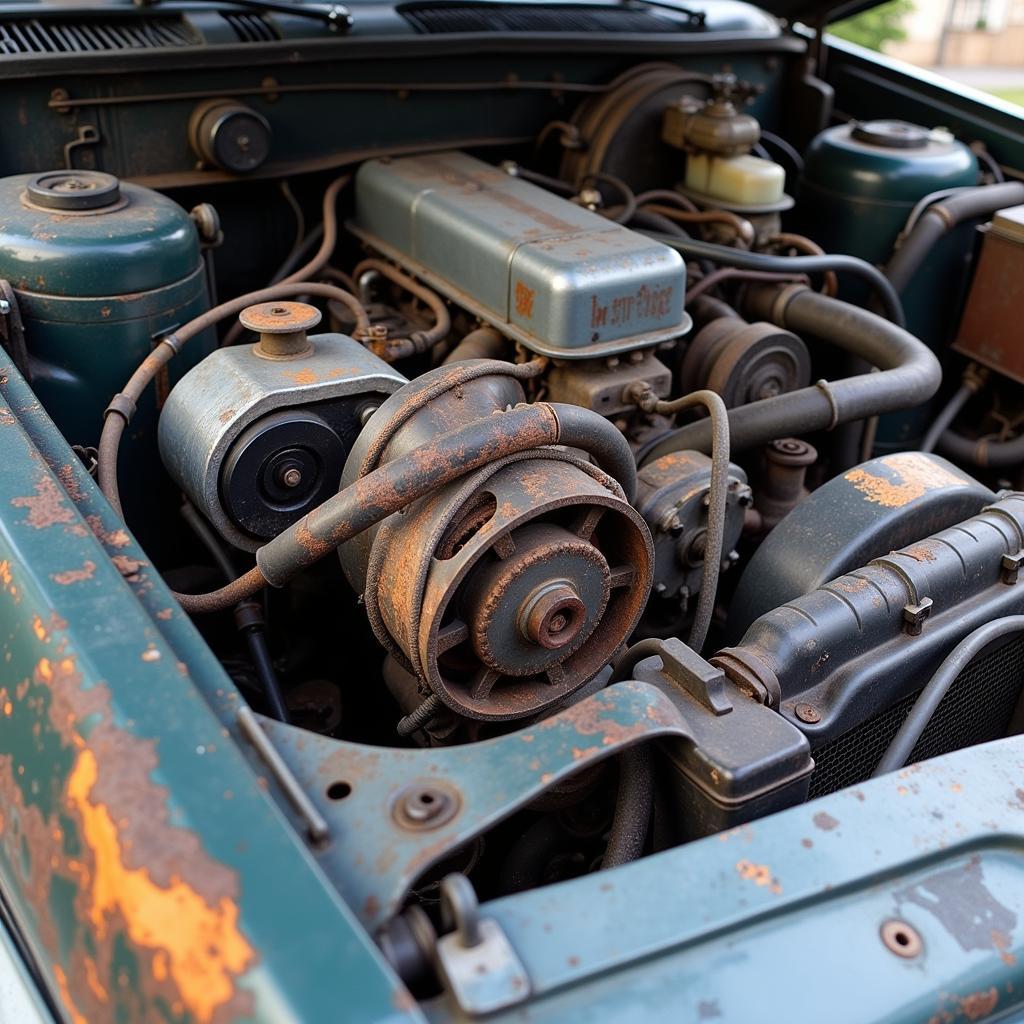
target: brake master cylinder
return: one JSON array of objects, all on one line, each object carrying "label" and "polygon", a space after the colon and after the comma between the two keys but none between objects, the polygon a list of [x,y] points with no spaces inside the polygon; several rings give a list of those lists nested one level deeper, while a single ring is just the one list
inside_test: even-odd
[{"label": "brake master cylinder", "polygon": [[[344,545],[339,554],[347,577],[363,598],[376,636],[393,655],[452,710],[470,719],[500,721],[530,716],[561,701],[595,676],[629,637],[647,600],[652,578],[652,548],[647,528],[614,480],[571,449],[543,448],[495,459],[490,465],[437,491]],[[523,388],[513,376],[487,370],[488,363],[464,363],[427,372],[389,398],[365,425],[346,464],[341,484],[348,485],[437,435],[459,428],[523,401]]]}]

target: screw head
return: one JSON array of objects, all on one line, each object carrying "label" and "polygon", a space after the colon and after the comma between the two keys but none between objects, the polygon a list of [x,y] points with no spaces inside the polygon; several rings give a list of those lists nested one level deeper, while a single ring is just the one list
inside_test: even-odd
[{"label": "screw head", "polygon": [[281,483],[285,486],[291,488],[297,487],[302,481],[302,472],[296,467],[288,467],[281,475]]},{"label": "screw head", "polygon": [[821,712],[814,706],[809,703],[804,702],[796,704],[794,711],[797,718],[804,723],[813,724],[820,722],[821,718]]}]

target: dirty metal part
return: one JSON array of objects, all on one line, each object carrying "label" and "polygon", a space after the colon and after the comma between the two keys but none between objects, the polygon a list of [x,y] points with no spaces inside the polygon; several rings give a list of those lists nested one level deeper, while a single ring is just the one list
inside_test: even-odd
[{"label": "dirty metal part", "polygon": [[212,98],[198,104],[190,116],[188,127],[188,140],[193,151],[204,164],[235,174],[245,174],[260,168],[271,153],[272,129],[267,119],[247,105],[228,98]]},{"label": "dirty metal part", "polygon": [[241,326],[257,334],[259,338],[253,352],[259,357],[274,360],[290,360],[310,356],[314,348],[307,338],[307,332],[319,324],[322,316],[319,310],[305,303],[281,301],[264,303],[246,308],[238,315]]},{"label": "dirty metal part", "polygon": [[[437,696],[447,708],[471,719],[502,721],[525,717],[558,703],[598,673],[634,628],[649,593],[651,561],[648,531],[613,479],[572,453],[548,448],[507,455],[497,453],[488,465],[446,485],[340,549],[341,563],[352,585],[361,593],[378,640],[420,679],[422,691]],[[347,462],[342,485],[350,486],[372,469],[416,447],[421,440],[486,417],[523,399],[521,386],[511,375],[473,375],[473,363],[432,370],[389,400],[369,422]],[[595,418],[623,447],[626,442],[605,421]]]},{"label": "dirty metal part", "polygon": [[[736,712],[717,718],[669,681],[661,687],[643,682],[627,681],[613,685],[525,729],[474,744],[426,749],[385,749],[329,739],[259,716],[261,727],[328,824],[332,841],[311,851],[366,928],[373,931],[394,915],[416,880],[455,851],[537,797],[638,742],[659,737],[676,737],[687,747],[705,720],[727,722]],[[391,810],[408,781],[418,778],[459,796],[459,811],[441,825],[427,829],[408,828]],[[746,700],[744,704],[767,717],[764,743],[786,734],[793,738],[796,750],[806,751],[806,740],[775,714]],[[352,871],[356,859],[376,866],[374,871]]]},{"label": "dirty metal part", "polygon": [[811,372],[810,356],[803,341],[791,332],[767,323],[747,323],[735,317],[721,317],[710,322],[691,341],[680,366],[680,385],[683,392],[707,388],[721,395],[727,407],[731,408],[778,396],[808,386]]},{"label": "dirty metal part", "polygon": [[[343,1000],[360,1019],[416,1018],[397,1003],[401,989],[371,941],[309,858],[254,768],[248,744],[238,744],[238,692],[191,621],[176,609],[170,593],[4,353],[0,352],[0,418],[8,499],[0,508],[0,610],[6,623],[1,650],[10,678],[0,723],[0,779],[5,809],[0,855],[4,923],[23,936],[43,968],[43,982],[68,1020],[71,1005],[82,1019],[154,1020],[179,1003],[181,1020],[278,1019],[281,992],[299,972],[315,971],[320,983],[289,992],[290,1010],[305,1020],[328,1020]],[[303,948],[279,943],[282,919],[294,913],[327,943]],[[134,981],[123,986],[107,973],[113,963],[124,964]],[[110,889],[79,886],[83,874],[112,883]],[[151,930],[152,912],[174,922],[174,928]],[[248,984],[258,974],[268,986]]]},{"label": "dirty metal part", "polygon": [[1020,344],[1020,326],[1024,318],[1024,294],[1019,286],[1024,270],[1024,205],[997,212],[990,228],[984,230],[981,250],[954,346],[955,350],[1019,384],[1024,384],[1024,353]]},{"label": "dirty metal part", "polygon": [[821,721],[821,712],[813,705],[806,702],[798,702],[794,707],[794,712],[797,718],[802,722],[809,724],[814,724]]},{"label": "dirty metal part", "polygon": [[691,152],[706,152],[727,157],[749,153],[760,137],[760,126],[756,118],[739,110],[732,96],[717,93],[709,101],[702,102],[691,96],[684,97],[665,108],[660,139],[675,148]]},{"label": "dirty metal part", "polygon": [[258,718],[246,704],[238,708],[238,725],[241,733],[253,746],[296,812],[304,821],[306,834],[311,843],[318,844],[326,842],[330,836],[329,826],[303,788],[296,779],[262,728]]},{"label": "dirty metal part", "polygon": [[9,281],[0,279],[0,343],[10,356],[14,364],[25,379],[30,382],[32,378],[22,319],[15,291]]},{"label": "dirty metal part", "polygon": [[809,494],[805,486],[807,469],[816,462],[818,456],[815,448],[805,441],[794,438],[784,438],[771,443],[764,451],[764,469],[754,497],[754,506],[759,516],[759,532],[769,532]]},{"label": "dirty metal part", "polygon": [[666,397],[671,390],[672,372],[650,352],[637,351],[603,360],[555,362],[545,376],[546,396],[551,401],[565,402],[595,411],[605,416],[616,416],[634,409],[634,404],[628,397],[631,387],[645,387],[658,397]]},{"label": "dirty metal part", "polygon": [[262,335],[257,346],[242,345],[218,349],[186,375],[171,392],[159,419],[160,452],[168,472],[227,541],[250,552],[335,493],[345,459],[361,427],[361,415],[404,384],[405,378],[350,337],[327,334],[307,338],[304,331],[320,317],[315,309],[298,302],[269,302],[245,311],[245,320]]},{"label": "dirty metal part", "polygon": [[951,527],[975,514],[995,497],[991,491],[942,457],[923,453],[901,453],[872,459],[825,483],[788,513],[768,535],[744,569],[730,606],[725,638],[734,643],[758,616],[781,606],[878,557],[936,531]]},{"label": "dirty metal part", "polygon": [[[1018,1013],[1021,942],[1017,925],[1024,911],[1018,866],[1007,867],[1007,847],[1015,848],[1024,832],[1024,810],[1016,794],[1023,741],[1016,738],[961,752],[764,819],[753,825],[661,853],[609,875],[594,873],[572,881],[481,903],[480,914],[497,921],[520,957],[531,982],[530,1019],[550,1024],[572,1015],[580,1020],[628,1014],[636,1007],[636,986],[608,983],[609,974],[645,958],[656,965],[649,976],[665,982],[645,989],[644,1016],[670,1020],[696,1018],[693,1008],[703,1004],[727,1021],[818,1021],[841,996],[856,1021],[886,1020],[895,1005],[911,1006],[906,1021],[937,1013],[939,1019],[966,1019],[964,1005],[980,1018],[993,1012]],[[928,953],[911,963],[887,952],[879,935],[882,923],[902,919],[920,935]],[[776,972],[780,962],[800,964],[800,999],[794,1000],[792,978],[786,975],[760,986],[744,984],[752,970]],[[870,987],[849,964],[872,962]],[[950,842],[950,808],[956,808],[956,842]],[[1007,805],[994,826],[992,807]]]},{"label": "dirty metal part", "polygon": [[52,171],[32,176],[26,183],[21,202],[27,207],[48,211],[58,211],[64,214],[81,214],[103,209],[118,208],[127,204],[127,197],[122,196],[120,182],[112,175],[96,171]]},{"label": "dirty metal part", "polygon": [[530,996],[529,979],[518,956],[498,923],[479,914],[477,900],[472,885],[464,875],[452,874],[443,879],[440,887],[442,919],[453,931],[438,938],[435,951],[439,971],[449,991],[462,1011],[472,1016],[484,1015],[525,1002]]},{"label": "dirty metal part", "polygon": [[[654,545],[655,559],[653,592],[657,597],[686,605],[701,589],[707,528],[708,506],[712,461],[710,457],[701,453],[684,451],[669,454],[645,465],[638,474],[638,496],[636,506],[650,528]],[[730,462],[723,547],[723,568],[729,568],[735,560],[732,554],[743,530],[745,513],[753,501],[745,472]]]},{"label": "dirty metal part", "polygon": [[[1024,592],[1002,581],[1002,558],[1024,548],[1024,493],[1004,492],[999,499],[970,519],[883,556],[761,616],[749,628],[738,645],[721,650],[712,661],[731,677],[746,674],[766,686],[774,680],[781,689],[781,713],[800,722],[815,750],[852,732],[857,726],[919,690],[949,652],[980,624],[1024,611]],[[959,724],[969,735],[986,716],[985,702],[979,700],[960,710]],[[819,717],[813,722],[801,705],[812,705]],[[875,767],[868,763],[864,777]]]},{"label": "dirty metal part", "polygon": [[460,798],[458,790],[443,783],[427,780],[410,783],[395,796],[393,807],[393,814],[398,824],[409,830],[420,831],[436,829],[448,823],[458,813],[460,806]]},{"label": "dirty metal part", "polygon": [[891,919],[884,922],[880,929],[880,936],[883,943],[888,950],[898,956],[907,959],[914,959],[924,951],[924,944],[919,932],[905,920]]},{"label": "dirty metal part", "polygon": [[464,154],[453,152],[363,163],[356,178],[356,214],[351,229],[367,243],[408,270],[425,283],[535,353],[563,359],[590,359],[653,346],[686,333],[692,322],[683,309],[685,266],[678,254],[565,199]]}]

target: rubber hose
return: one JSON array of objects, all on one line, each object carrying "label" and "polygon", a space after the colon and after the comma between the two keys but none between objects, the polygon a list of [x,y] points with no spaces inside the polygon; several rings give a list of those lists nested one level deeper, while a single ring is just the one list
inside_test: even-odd
[{"label": "rubber hose", "polygon": [[886,318],[899,327],[905,327],[905,317],[898,293],[889,279],[870,263],[853,256],[832,254],[821,256],[776,256],[718,245],[696,240],[683,241],[673,236],[644,232],[649,236],[674,249],[688,259],[706,259],[712,262],[741,269],[788,274],[813,273],[832,271],[838,273],[849,273],[864,279],[876,293]]},{"label": "rubber hose", "polygon": [[932,452],[941,436],[947,430],[966,403],[975,392],[975,388],[963,383],[939,413],[931,425],[920,447],[921,452]]},{"label": "rubber hose", "polygon": [[940,437],[937,445],[938,451],[956,461],[972,463],[982,468],[1007,469],[1021,466],[1024,462],[1024,434],[1008,441],[994,441],[986,439],[973,440],[964,437],[950,430],[945,430]]},{"label": "rubber hose", "polygon": [[927,208],[901,246],[896,250],[885,269],[885,276],[898,294],[905,289],[935,244],[946,234],[963,222],[991,214],[1003,208],[1024,204],[1024,182],[1005,182],[961,191]]},{"label": "rubber hose", "polygon": [[612,868],[636,860],[641,856],[647,837],[653,806],[653,775],[651,755],[647,744],[629,748],[620,759],[620,774],[613,820],[605,853],[602,862],[602,869]]},{"label": "rubber hose", "polygon": [[465,335],[446,357],[443,361],[443,365],[479,358],[500,359],[509,354],[510,342],[498,330],[490,326],[481,326]]},{"label": "rubber hose", "polygon": [[[770,443],[780,438],[831,429],[840,424],[922,404],[933,396],[941,383],[941,368],[934,354],[917,338],[876,314],[798,285],[783,289],[752,289],[747,301],[754,319],[767,320],[802,335],[822,338],[876,366],[881,371],[812,386],[729,410],[731,445],[733,453]],[[652,446],[643,458],[645,463],[671,452],[689,449],[709,454],[712,443],[711,423],[706,419],[680,427]]]},{"label": "rubber hose", "polygon": [[898,732],[891,742],[873,773],[874,778],[905,766],[943,698],[960,674],[977,655],[995,640],[1011,634],[1024,632],[1024,614],[997,619],[978,628],[962,640],[947,656],[922,690]]}]

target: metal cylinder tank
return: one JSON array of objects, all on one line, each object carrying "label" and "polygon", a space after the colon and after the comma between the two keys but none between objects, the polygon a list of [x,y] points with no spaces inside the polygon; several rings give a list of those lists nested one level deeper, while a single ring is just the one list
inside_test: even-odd
[{"label": "metal cylinder tank", "polygon": [[[105,407],[161,337],[209,308],[206,275],[196,228],[188,213],[167,197],[98,171],[58,171],[0,178],[0,278],[11,286],[22,322],[32,388],[69,443],[89,447],[98,442]],[[160,484],[156,457],[156,406],[174,380],[214,347],[213,331],[193,339],[173,365],[142,398],[121,452],[122,495],[128,517],[145,543],[142,498]]]},{"label": "metal cylinder tank", "polygon": [[[897,119],[847,123],[826,129],[813,139],[806,153],[798,206],[800,228],[828,251],[858,256],[878,266],[887,263],[899,236],[917,202],[934,192],[978,184],[979,170],[975,154],[945,129],[929,129]],[[969,267],[963,256],[971,251],[970,224],[955,229],[929,256],[902,295],[909,330],[938,351],[949,343]],[[875,443],[875,451],[899,451],[915,445],[930,419],[927,407],[881,417]],[[843,282],[842,296],[858,303],[870,300],[862,285]]]}]

